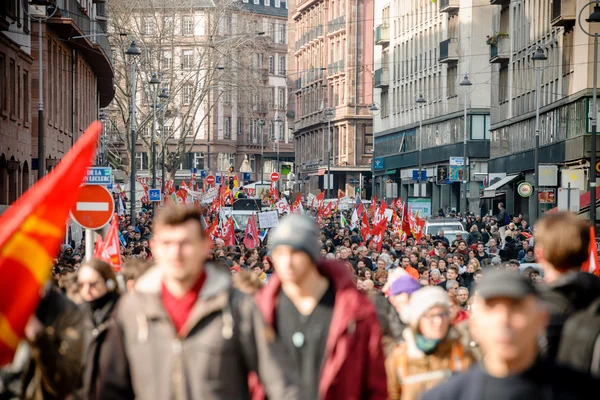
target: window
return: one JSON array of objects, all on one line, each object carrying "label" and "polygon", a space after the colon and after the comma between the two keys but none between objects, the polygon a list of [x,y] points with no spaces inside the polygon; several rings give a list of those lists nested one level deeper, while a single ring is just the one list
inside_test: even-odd
[{"label": "window", "polygon": [[283,123],[278,123],[278,139],[280,142],[284,141],[284,131],[285,127]]},{"label": "window", "polygon": [[192,167],[195,168],[200,169],[200,170],[204,169],[204,153],[200,152],[191,153],[193,154],[193,163]]},{"label": "window", "polygon": [[286,36],[286,24],[280,24],[279,29],[279,40],[278,42],[283,44],[287,43]]},{"label": "window", "polygon": [[148,168],[148,156],[146,152],[138,152],[140,153],[136,153],[136,168],[139,172],[139,170],[143,170]]},{"label": "window", "polygon": [[255,5],[259,5],[260,4],[260,0],[255,0],[253,1]]},{"label": "window", "polygon": [[250,154],[248,158],[250,166],[251,171],[256,171],[256,157],[254,154]]},{"label": "window", "polygon": [[233,166],[235,169],[235,153],[229,153],[229,166]]},{"label": "window", "polygon": [[194,55],[193,50],[183,50],[182,55],[182,69],[192,69],[193,67],[194,59]]},{"label": "window", "polygon": [[274,5],[276,8],[280,8],[281,2],[281,0],[274,0]]},{"label": "window", "polygon": [[22,92],[23,104],[24,114],[23,119],[26,125],[29,121],[30,115],[29,109],[30,110],[29,84],[29,79],[28,72],[24,70],[23,75],[23,94]]},{"label": "window", "polygon": [[274,74],[275,72],[275,65],[274,56],[269,56],[269,72],[270,74]]},{"label": "window", "polygon": [[269,91],[269,108],[274,108],[276,107],[275,100],[275,88],[271,87]]},{"label": "window", "polygon": [[231,95],[230,91],[226,89],[226,90],[223,91],[223,101],[224,105],[230,105],[231,103]]},{"label": "window", "polygon": [[172,16],[164,16],[163,19],[163,33],[171,34],[173,33],[174,25],[174,20]]},{"label": "window", "polygon": [[231,138],[231,117],[225,117],[224,120],[224,138]]},{"label": "window", "polygon": [[8,99],[7,92],[7,87],[6,64],[4,55],[0,54],[0,111],[6,112],[8,108],[7,99]]},{"label": "window", "polygon": [[192,101],[193,91],[193,86],[188,83],[183,85],[182,90],[182,104],[185,105],[190,105]]},{"label": "window", "polygon": [[449,67],[447,70],[447,97],[449,98],[456,97],[457,95],[456,91],[457,71],[457,67],[455,66],[453,67]]},{"label": "window", "polygon": [[490,139],[490,117],[486,115],[472,115],[471,118],[471,139],[476,140]]},{"label": "window", "polygon": [[508,66],[503,66],[500,68],[499,75],[499,103],[502,104],[508,101],[508,92],[509,94],[508,85]]},{"label": "window", "polygon": [[173,68],[172,67],[172,55],[171,51],[163,51],[161,55],[161,69],[165,70]]},{"label": "window", "polygon": [[373,139],[372,126],[365,126],[364,147],[364,153],[367,154],[373,153]]},{"label": "window", "polygon": [[184,16],[182,19],[182,35],[191,35],[194,33],[193,18],[192,16]]},{"label": "window", "polygon": [[285,76],[286,72],[286,57],[284,56],[280,56],[279,59],[279,71],[278,71],[280,76]]},{"label": "window", "polygon": [[286,102],[285,95],[285,88],[278,88],[278,108],[281,109],[285,109]]},{"label": "window", "polygon": [[16,78],[16,65],[14,60],[10,58],[9,67],[10,81],[11,90],[10,109],[10,113],[11,117],[16,116],[16,110],[17,96],[16,89],[17,91]]},{"label": "window", "polygon": [[271,6],[270,5],[270,0],[264,0],[264,5],[267,7]]},{"label": "window", "polygon": [[269,140],[274,142],[275,140],[274,126],[274,122],[273,121],[269,121]]},{"label": "window", "polygon": [[242,117],[238,117],[237,120],[237,133],[238,135],[242,135],[243,133],[243,119]]},{"label": "window", "polygon": [[153,21],[151,17],[143,17],[142,20],[142,34],[147,36],[155,34],[154,33],[154,28]]}]

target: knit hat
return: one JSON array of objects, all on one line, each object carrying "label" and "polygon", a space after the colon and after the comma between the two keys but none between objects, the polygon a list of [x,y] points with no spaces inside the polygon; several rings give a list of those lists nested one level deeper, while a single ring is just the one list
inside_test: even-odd
[{"label": "knit hat", "polygon": [[318,243],[319,231],[314,220],[302,214],[290,214],[280,220],[278,225],[269,235],[269,248],[271,252],[278,246],[284,245],[289,246],[294,249],[302,251],[308,254],[312,260],[317,261],[320,257],[320,247]]},{"label": "knit hat", "polygon": [[402,293],[406,293],[411,294],[421,288],[421,285],[410,276],[408,275],[402,275],[392,283],[390,291],[390,295],[394,296]]},{"label": "knit hat", "polygon": [[447,292],[440,287],[434,286],[427,286],[415,291],[411,296],[409,305],[402,309],[402,320],[413,328],[417,325],[419,320],[427,311],[435,306],[441,306],[447,309],[449,308],[449,298]]}]

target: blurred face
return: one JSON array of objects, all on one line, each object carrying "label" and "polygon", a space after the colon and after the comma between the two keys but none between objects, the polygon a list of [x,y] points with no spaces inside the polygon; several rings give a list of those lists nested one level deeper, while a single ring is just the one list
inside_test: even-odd
[{"label": "blurred face", "polygon": [[326,253],[327,255],[327,250],[323,248],[322,250],[321,248],[321,253],[320,251],[322,257],[325,257]]},{"label": "blurred face", "polygon": [[484,275],[480,273],[476,273],[474,276],[474,279],[475,283],[480,283],[483,276]]},{"label": "blurred face", "polygon": [[409,257],[411,263],[413,264],[417,263],[418,258],[417,257],[415,254],[411,254]]},{"label": "blurred face", "polygon": [[460,302],[462,303],[466,303],[468,299],[468,292],[465,290],[459,290],[457,293],[457,297]]},{"label": "blurred face", "polygon": [[446,261],[444,260],[440,260],[438,263],[438,270],[439,268],[441,272],[445,271],[447,267]]},{"label": "blurred face", "polygon": [[349,250],[346,248],[342,248],[340,252],[341,259],[346,260],[349,256]]},{"label": "blurred face", "polygon": [[262,268],[258,267],[260,266],[256,266],[254,267],[253,268],[253,272],[254,274],[259,275],[263,272]]},{"label": "blurred face", "polygon": [[490,242],[490,247],[495,247],[497,245],[496,240],[492,238],[491,240],[490,238],[489,244]]},{"label": "blurred face", "polygon": [[78,281],[80,288],[81,297],[84,301],[89,302],[105,295],[108,291],[105,281],[99,273],[92,268],[84,266],[78,270]]},{"label": "blurred face", "polygon": [[431,272],[430,277],[431,275],[432,280],[437,281],[440,279],[440,274],[437,272]]},{"label": "blurred face", "polygon": [[176,225],[156,225],[155,234],[151,241],[151,247],[153,256],[156,263],[164,269],[165,279],[183,284],[195,281],[201,272],[204,264],[211,250],[211,241],[201,236],[201,227],[199,222],[190,220],[182,224]]},{"label": "blurred face", "polygon": [[457,274],[455,270],[451,269],[450,268],[447,272],[447,276],[446,274],[448,280],[456,280],[458,274]]},{"label": "blurred face", "polygon": [[376,264],[378,270],[385,270],[386,266],[386,262],[383,260],[378,260]]},{"label": "blurred face", "polygon": [[368,279],[372,279],[372,272],[370,270],[366,270],[368,271],[365,271],[365,278]]},{"label": "blurred face", "polygon": [[272,252],[272,256],[271,257],[275,271],[280,278],[283,284],[298,284],[304,281],[309,275],[313,268],[313,262],[305,252],[296,250],[288,246],[281,245],[276,247]]},{"label": "blurred face", "polygon": [[402,267],[406,268],[406,267],[410,265],[410,259],[407,257],[403,257],[401,261]]},{"label": "blurred face", "polygon": [[470,273],[474,273],[476,268],[475,267],[474,263],[470,263],[467,267],[467,272]]},{"label": "blurred face", "polygon": [[545,329],[548,319],[547,314],[535,297],[529,296],[523,299],[498,298],[486,300],[482,298],[476,299],[474,313],[471,322],[471,332],[480,345],[486,356],[494,360],[505,363],[517,362],[525,354],[530,354],[537,351],[537,337]]},{"label": "blurred face", "polygon": [[478,244],[477,247],[477,251],[480,253],[484,253],[484,245],[482,244]]},{"label": "blurred face", "polygon": [[429,271],[424,271],[421,275],[421,279],[428,280],[429,278]]},{"label": "blurred face", "polygon": [[457,294],[458,285],[457,287],[457,285],[453,286],[448,285],[447,288],[448,292],[453,292],[451,293]]},{"label": "blurred face", "polygon": [[401,312],[404,307],[405,307],[409,304],[410,296],[410,295],[406,293],[402,293],[394,296],[389,296],[389,300],[392,305],[396,310],[399,314]]},{"label": "blurred face", "polygon": [[462,242],[458,245],[458,249],[461,251],[465,251],[466,249],[466,244],[463,242]]},{"label": "blurred face", "polygon": [[428,310],[420,319],[418,325],[419,332],[427,339],[441,340],[445,337],[449,329],[450,323],[450,314],[448,308],[441,306],[435,306]]},{"label": "blurred face", "polygon": [[365,268],[366,266],[364,261],[358,261],[357,263],[357,267],[360,268]]}]

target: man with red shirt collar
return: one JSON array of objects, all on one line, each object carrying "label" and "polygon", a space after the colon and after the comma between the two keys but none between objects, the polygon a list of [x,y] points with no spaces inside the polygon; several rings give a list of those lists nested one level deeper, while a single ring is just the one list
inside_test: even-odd
[{"label": "man with red shirt collar", "polygon": [[231,288],[231,277],[227,267],[205,263],[213,245],[203,232],[200,209],[176,205],[161,210],[154,223],[155,232],[151,243],[156,265],[139,279],[134,292],[122,297],[101,363],[98,399],[126,399],[135,398],[147,400],[178,399],[249,399],[247,380],[249,371],[256,371],[265,384],[267,394],[274,399],[297,399],[297,390],[294,372],[272,331],[266,327],[253,300],[245,295]]},{"label": "man with red shirt collar", "polygon": [[309,217],[293,214],[284,218],[270,235],[269,245],[272,252],[272,260],[275,272],[270,278],[268,285],[258,294],[257,302],[268,325],[272,326],[300,373],[299,386],[300,398],[308,400],[369,399],[387,399],[386,376],[381,341],[381,331],[374,307],[364,295],[358,291],[347,268],[341,263],[321,260],[317,243],[318,233],[316,224]]}]

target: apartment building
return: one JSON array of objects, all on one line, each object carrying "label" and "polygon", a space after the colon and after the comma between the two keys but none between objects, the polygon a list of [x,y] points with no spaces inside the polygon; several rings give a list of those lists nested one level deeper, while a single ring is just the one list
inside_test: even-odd
[{"label": "apartment building", "polygon": [[[375,177],[374,188],[378,198],[402,197],[412,203],[422,216],[428,216],[440,209],[461,211],[462,188],[466,187],[468,199],[467,207],[471,212],[479,209],[479,197],[487,167],[489,154],[490,100],[490,81],[492,76],[486,39],[491,25],[493,7],[488,0],[410,0],[376,0],[375,7],[374,101],[378,109],[374,118],[375,143],[373,168]],[[466,122],[467,184],[460,185],[463,180],[462,159]],[[418,185],[419,157],[421,161],[421,186]],[[472,86],[460,86],[466,75]],[[466,120],[463,114],[466,106],[467,112]]]},{"label": "apartment building", "polygon": [[[572,0],[531,0],[511,1],[494,1],[492,33],[504,32],[506,37],[490,47],[490,61],[493,67],[492,82],[492,116],[489,173],[497,182],[484,192],[484,197],[489,199],[490,207],[495,209],[498,202],[505,202],[510,213],[523,213],[530,223],[536,219],[531,212],[538,196],[522,197],[517,193],[520,182],[534,183],[534,165],[536,90],[535,67],[541,70],[539,143],[540,191],[556,193],[559,185],[587,192],[590,163],[591,127],[588,117],[591,107],[591,96],[593,84],[593,38],[583,33],[577,22],[577,16],[588,1]],[[591,7],[583,11],[581,23],[589,33],[599,32],[598,24],[590,24],[585,21],[593,10]],[[539,215],[557,205],[543,198],[539,204]],[[547,57],[547,61],[534,61],[531,57],[539,45]]]},{"label": "apartment building", "polygon": [[[289,115],[294,122],[294,137],[298,175],[304,191],[319,192],[327,187],[327,183],[332,181],[331,192],[337,196],[337,190],[342,190],[351,196],[358,195],[357,188],[367,188],[366,182],[371,178],[370,166],[373,140],[371,106],[373,102],[372,88],[373,72],[373,0],[295,0],[290,3],[289,25],[290,29],[289,70],[288,79],[294,89],[293,106]],[[332,179],[326,179],[328,158]]]},{"label": "apartment building", "polygon": [[[127,25],[132,33],[127,40],[135,39],[142,51],[160,55],[138,69],[139,77],[137,91],[138,114],[136,120],[139,133],[136,149],[136,163],[139,176],[149,176],[152,164],[149,142],[152,126],[153,89],[148,83],[155,72],[159,78],[170,97],[157,111],[157,134],[161,141],[164,126],[166,175],[178,183],[192,179],[194,168],[198,183],[206,175],[224,175],[232,166],[241,181],[245,173],[250,175],[250,181],[268,180],[269,174],[277,169],[277,165],[293,164],[294,156],[292,139],[285,116],[288,100],[288,93],[286,80],[287,58],[287,13],[286,2],[262,0],[227,1],[218,3],[206,0],[195,0],[184,3],[174,0],[166,0],[141,9]],[[130,95],[130,82],[123,78],[120,83],[126,89],[123,96],[125,101],[114,101],[109,110],[112,120],[108,125],[112,164],[128,172],[128,118],[118,119],[114,115],[122,115],[123,103],[127,108],[127,99]],[[119,67],[126,71],[131,68],[131,61],[122,52]],[[157,176],[161,175],[160,145],[157,154]],[[114,47],[123,45],[115,42]]]},{"label": "apartment building", "polygon": [[[19,0],[5,0],[0,3],[0,210],[14,202],[38,177],[38,101],[40,94],[38,89],[39,73],[38,32],[42,30],[43,93],[44,103],[44,174],[53,168],[90,123],[97,118],[99,108],[108,105],[114,94],[110,47],[104,32],[106,18],[105,3],[79,0],[52,0],[52,7],[36,7]],[[34,22],[41,18],[43,23]]]}]

